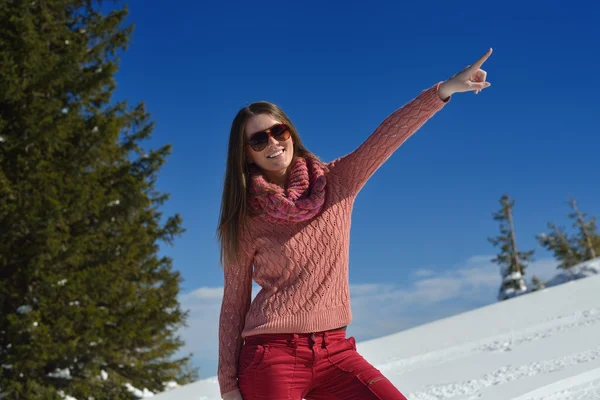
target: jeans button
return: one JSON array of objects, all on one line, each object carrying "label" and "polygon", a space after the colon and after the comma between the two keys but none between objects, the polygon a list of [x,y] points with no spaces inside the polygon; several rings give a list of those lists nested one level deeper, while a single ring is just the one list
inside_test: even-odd
[{"label": "jeans button", "polygon": [[316,340],[316,336],[313,332],[313,334],[311,334],[311,338],[314,342]]}]

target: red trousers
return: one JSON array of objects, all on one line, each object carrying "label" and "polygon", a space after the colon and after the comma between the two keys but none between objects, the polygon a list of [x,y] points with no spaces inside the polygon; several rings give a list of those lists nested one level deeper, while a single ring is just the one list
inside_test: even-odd
[{"label": "red trousers", "polygon": [[302,400],[373,400],[377,399],[394,400],[407,400],[403,394],[386,378],[357,352],[354,337],[346,338],[346,330],[301,334],[265,334],[247,337],[240,355],[238,369],[238,384],[244,400]]}]

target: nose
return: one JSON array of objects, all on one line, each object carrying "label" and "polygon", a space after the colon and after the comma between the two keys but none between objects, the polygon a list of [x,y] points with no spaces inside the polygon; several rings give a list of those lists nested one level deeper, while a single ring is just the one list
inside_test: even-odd
[{"label": "nose", "polygon": [[271,145],[277,145],[279,144],[278,140],[273,137],[272,135],[268,135],[268,144]]}]

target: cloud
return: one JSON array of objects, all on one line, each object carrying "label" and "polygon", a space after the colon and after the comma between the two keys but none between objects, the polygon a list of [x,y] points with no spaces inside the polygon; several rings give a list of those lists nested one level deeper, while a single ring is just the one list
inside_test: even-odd
[{"label": "cloud", "polygon": [[[469,258],[461,264],[444,268],[442,272],[436,272],[432,269],[416,269],[413,275],[415,279],[411,282],[404,282],[396,284],[388,282],[374,283],[358,283],[350,285],[351,301],[353,320],[348,329],[348,334],[356,337],[358,341],[386,335],[496,302],[496,295],[500,282],[499,267],[490,261],[494,255],[477,255]],[[223,287],[202,287],[179,297],[182,308],[191,311],[187,322],[189,326],[181,331],[181,335],[187,344],[180,354],[195,353],[195,363],[201,367],[200,373],[201,377],[215,376],[218,356],[218,324]],[[526,275],[530,279],[534,274],[546,281],[557,274],[556,261],[552,259],[542,259],[529,264]],[[259,287],[255,285],[253,289],[253,298],[257,294]]]},{"label": "cloud", "polygon": [[414,276],[419,277],[426,277],[434,275],[435,273],[434,271],[427,269],[417,269],[413,274]]},{"label": "cloud", "polygon": [[[432,270],[417,269],[413,275],[418,278],[410,284],[401,286],[388,283],[374,284],[351,284],[351,298],[353,321],[349,329],[350,333],[363,340],[368,338],[379,337],[496,302],[496,296],[500,281],[499,267],[491,261],[494,255],[478,255],[468,258],[464,263],[443,269],[444,272],[430,273]],[[557,274],[556,261],[552,259],[541,259],[530,264],[525,272],[528,281],[534,274],[546,281]]]},{"label": "cloud", "polygon": [[190,296],[195,297],[201,299],[221,299],[223,295],[223,287],[216,288],[212,288],[202,287],[185,296]]},{"label": "cloud", "polygon": [[[498,277],[498,265],[492,262],[493,255],[477,255],[468,258],[465,264],[465,270],[471,273],[480,275],[484,279],[488,279],[492,282],[492,277]],[[556,267],[558,263],[552,258],[544,258],[531,262],[526,269],[526,277],[531,278],[534,274],[543,280],[548,280],[554,277],[559,272]]]}]

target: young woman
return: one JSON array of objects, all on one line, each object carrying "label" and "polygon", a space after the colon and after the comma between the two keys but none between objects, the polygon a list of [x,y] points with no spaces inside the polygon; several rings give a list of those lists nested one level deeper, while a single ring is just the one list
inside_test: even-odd
[{"label": "young woman", "polygon": [[[323,163],[304,147],[293,124],[283,111],[271,103],[257,102],[241,109],[234,119],[231,128],[218,235],[221,243],[221,254],[224,272],[224,295],[220,314],[218,379],[222,398],[226,400],[283,399],[406,400],[399,390],[357,352],[354,337],[346,337],[346,327],[351,321],[348,274],[349,236],[353,203],[357,194],[372,175],[405,140],[446,104],[453,93],[471,91],[476,93],[490,86],[481,67],[491,53],[491,48],[476,62],[448,79],[425,90],[417,97],[387,117],[371,135],[354,151],[329,163]],[[253,279],[262,288],[253,301],[251,295]]]}]

